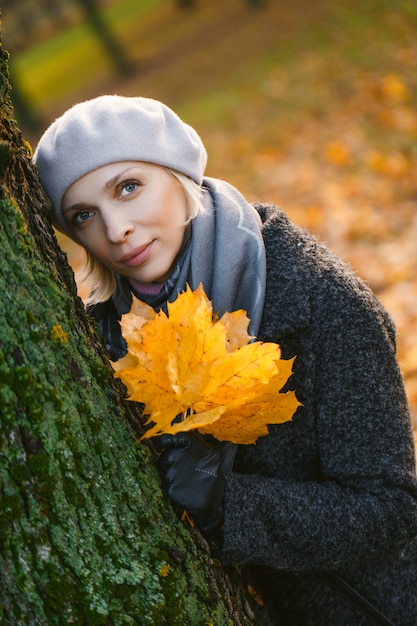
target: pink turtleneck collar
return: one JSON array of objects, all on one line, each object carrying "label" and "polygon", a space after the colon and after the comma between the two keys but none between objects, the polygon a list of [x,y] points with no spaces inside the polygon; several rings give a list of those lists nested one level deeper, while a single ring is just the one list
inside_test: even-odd
[{"label": "pink turtleneck collar", "polygon": [[165,284],[166,283],[144,283],[137,281],[133,279],[129,279],[130,284],[136,293],[151,296],[158,295],[162,290]]}]

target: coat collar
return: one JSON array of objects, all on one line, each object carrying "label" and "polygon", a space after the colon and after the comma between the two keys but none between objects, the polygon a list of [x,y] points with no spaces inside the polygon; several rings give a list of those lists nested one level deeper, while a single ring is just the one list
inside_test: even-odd
[{"label": "coat collar", "polygon": [[307,248],[311,246],[312,238],[307,232],[294,225],[280,208],[269,205],[254,205],[260,214],[263,225],[262,232],[265,244],[267,263],[267,277],[265,302],[260,334],[263,340],[275,340],[298,329],[307,327],[310,321],[310,266],[305,252]]}]

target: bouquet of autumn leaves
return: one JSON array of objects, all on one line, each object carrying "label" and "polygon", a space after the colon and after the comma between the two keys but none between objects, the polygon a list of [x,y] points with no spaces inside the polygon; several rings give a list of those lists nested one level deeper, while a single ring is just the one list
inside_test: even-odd
[{"label": "bouquet of autumn leaves", "polygon": [[172,303],[168,304],[168,314],[157,312],[134,297],[131,311],[122,317],[121,328],[128,347],[127,356],[112,364],[116,375],[126,386],[129,400],[144,403],[149,428],[142,438],[197,429],[200,433],[213,435],[217,440],[224,440],[239,444],[255,443],[258,437],[268,434],[267,425],[290,421],[299,404],[294,392],[279,393],[291,374],[293,360],[282,360],[279,345],[272,343],[252,342],[247,330],[249,321],[244,310],[226,313],[219,319],[213,315],[211,304],[201,285],[194,292],[189,288]]}]

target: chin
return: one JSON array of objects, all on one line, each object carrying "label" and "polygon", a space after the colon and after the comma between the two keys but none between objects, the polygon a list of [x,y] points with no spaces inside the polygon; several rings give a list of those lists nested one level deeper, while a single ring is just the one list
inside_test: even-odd
[{"label": "chin", "polygon": [[158,274],[149,274],[135,277],[131,277],[132,279],[137,281],[141,283],[165,283],[169,276],[169,273],[165,275],[161,276],[158,272]]}]

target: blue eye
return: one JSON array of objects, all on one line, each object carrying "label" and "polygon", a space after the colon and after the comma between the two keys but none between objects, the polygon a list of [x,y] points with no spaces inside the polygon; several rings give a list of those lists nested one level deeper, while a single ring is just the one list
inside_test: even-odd
[{"label": "blue eye", "polygon": [[129,195],[135,192],[138,187],[138,183],[133,181],[128,181],[122,185],[121,192],[121,196]]},{"label": "blue eye", "polygon": [[80,212],[74,216],[73,221],[76,225],[81,225],[87,221],[93,214],[93,212],[91,211],[82,211]]}]

